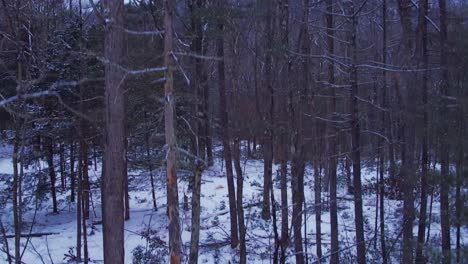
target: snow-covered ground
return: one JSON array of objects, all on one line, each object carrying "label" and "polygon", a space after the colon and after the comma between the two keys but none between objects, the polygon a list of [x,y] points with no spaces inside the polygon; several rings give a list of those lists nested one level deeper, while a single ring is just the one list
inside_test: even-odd
[{"label": "snow-covered ground", "polygon": [[[52,213],[50,200],[44,200],[34,216],[35,201],[31,197],[28,204],[30,210],[22,216],[27,227],[34,223],[32,232],[57,233],[52,235],[31,238],[23,256],[24,263],[67,263],[65,255],[76,246],[76,215],[75,204],[69,204],[69,193],[59,192],[59,214]],[[214,165],[206,170],[202,177],[202,198],[201,234],[199,263],[226,263],[236,259],[238,249],[231,249],[227,243],[229,239],[229,214],[226,178],[223,163],[218,159]],[[156,170],[158,211],[153,211],[149,175],[146,171],[130,171],[130,201],[131,205],[130,220],[125,222],[125,263],[132,263],[133,251],[138,245],[147,246],[147,240],[140,234],[150,229],[156,230],[156,235],[164,241],[168,242],[167,218],[165,212],[165,191],[163,170]],[[247,239],[248,263],[270,263],[274,241],[272,222],[261,219],[261,203],[263,178],[263,163],[258,160],[244,160],[242,164],[245,176],[244,191],[245,220],[247,227]],[[352,196],[346,194],[344,176],[340,176],[339,197],[339,235],[341,254],[344,263],[353,263],[354,247],[354,210]],[[102,242],[102,225],[96,222],[100,220],[100,190],[95,187],[92,191],[93,208],[88,224],[88,240],[89,254],[92,263],[99,263],[103,261]],[[386,199],[385,204],[386,209],[387,247],[397,252],[401,238],[401,201]],[[315,217],[313,209],[313,178],[311,166],[307,166],[305,181],[305,195],[308,208],[306,212],[306,231],[309,259],[314,260],[315,250]],[[365,228],[369,260],[373,263],[382,258],[378,254],[379,245],[374,250],[375,236],[375,193],[369,192],[364,197]],[[180,214],[184,247],[184,254],[188,254],[190,239],[190,210],[186,211],[182,208],[184,193],[191,201],[187,182],[180,180],[179,185]],[[3,147],[0,153],[0,193],[6,194],[4,181],[11,181],[12,166],[10,153],[11,149]],[[324,257],[329,254],[330,216],[328,210],[322,210],[322,248]],[[1,209],[1,217],[8,234],[12,234],[11,198],[5,207]],[[375,181],[375,169],[363,169],[363,184]],[[431,221],[431,238],[437,241],[440,235],[440,225],[438,221]],[[92,182],[96,182],[100,174],[100,167],[91,166],[89,172]],[[433,218],[438,219],[439,203],[434,198]],[[275,184],[274,192],[276,201],[280,201],[279,184]],[[13,253],[14,240],[9,238],[10,252]],[[6,254],[0,252],[0,263],[6,261]],[[291,251],[287,263],[295,263]],[[27,238],[22,238],[22,245],[26,244]],[[289,188],[288,195],[291,205],[291,193]],[[25,193],[25,198],[30,197],[30,191]],[[464,237],[463,245],[468,242],[468,238]],[[327,201],[326,192],[321,199]],[[278,221],[282,220],[278,209]],[[416,221],[413,232],[417,232]],[[274,173],[279,168],[275,164]]]}]

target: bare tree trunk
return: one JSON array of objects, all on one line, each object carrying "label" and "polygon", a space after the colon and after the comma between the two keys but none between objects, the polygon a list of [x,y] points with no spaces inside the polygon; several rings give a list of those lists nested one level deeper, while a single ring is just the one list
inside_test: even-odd
[{"label": "bare tree trunk", "polygon": [[173,54],[173,24],[174,0],[164,0],[164,13],[165,11],[164,22],[165,33],[164,40],[164,63],[167,68],[166,73],[166,81],[164,86],[165,94],[165,106],[164,110],[165,122],[165,133],[167,149],[166,160],[167,186],[167,198],[169,222],[169,234],[170,264],[177,264],[181,263],[181,246],[182,246],[180,225],[178,191],[177,173],[176,169],[177,153],[175,130],[175,110],[174,83],[174,78],[173,74],[175,66]]},{"label": "bare tree trunk", "polygon": [[[129,199],[130,201],[129,190],[128,171],[128,157],[129,156],[125,155],[124,166],[123,192],[124,208],[124,220],[129,220],[130,218],[130,206]],[[124,150],[125,154],[127,151],[128,141],[125,135],[124,143],[125,151]]]},{"label": "bare tree trunk", "polygon": [[263,191],[262,214],[262,219],[269,219],[271,215],[270,210],[270,195],[269,195],[272,178],[273,146],[273,130],[272,130],[274,119],[274,90],[272,82],[272,48],[271,50],[273,39],[272,40],[273,24],[272,20],[273,8],[273,1],[269,0],[266,3],[267,7],[266,14],[266,21],[265,32],[267,35],[267,49],[265,61],[265,77],[266,85],[269,95],[269,105],[268,114],[265,114],[263,126],[264,132],[263,148],[264,162],[264,178]]},{"label": "bare tree trunk", "polygon": [[64,192],[65,192],[66,184],[66,180],[65,165],[65,161],[64,152],[65,152],[63,143],[60,143],[59,152],[60,162],[59,160],[60,167],[61,185],[61,191]]},{"label": "bare tree trunk", "polygon": [[[82,182],[81,190],[82,203],[83,218],[85,219],[89,219],[90,197],[90,192],[89,173],[88,168],[89,170],[88,158],[89,160],[88,149],[88,145],[83,137],[80,140],[80,151],[82,151],[82,174],[81,178]],[[82,126],[83,130],[84,126]]]},{"label": "bare tree trunk", "polygon": [[[424,71],[422,74],[421,88],[422,92],[423,120],[422,150],[421,165],[421,172],[420,207],[418,231],[418,243],[417,245],[415,263],[425,263],[426,261],[423,253],[425,237],[427,210],[427,188],[428,166],[428,91],[427,85],[428,79],[428,72]],[[418,19],[419,25],[419,33],[421,37],[420,41],[421,47],[421,61],[423,70],[428,68],[427,29],[427,22],[426,18],[428,15],[428,0],[419,0],[419,15]]]},{"label": "bare tree trunk", "polygon": [[[443,120],[443,125],[442,123],[443,130],[441,138],[441,187],[440,189],[441,227],[443,263],[447,264],[451,263],[450,229],[449,196],[450,183],[449,166],[450,163],[449,158],[449,153],[450,149],[448,137],[449,127],[449,123],[447,120],[449,117],[449,112],[447,106],[447,102],[443,99],[441,109],[442,107],[441,113]],[[447,57],[448,57],[447,28],[447,15],[446,0],[439,0],[440,38],[440,50],[442,73],[442,78],[440,87],[441,91],[441,95],[445,98],[447,98],[449,94],[448,87],[449,89],[449,77]]]},{"label": "bare tree trunk", "polygon": [[75,187],[76,182],[75,165],[75,144],[73,140],[74,139],[71,139],[70,146],[70,200],[71,202],[75,202],[75,191],[76,185]]},{"label": "bare tree trunk", "polygon": [[[321,224],[321,210],[322,206],[321,199],[321,178],[318,157],[315,157],[314,166],[313,165],[314,173],[314,200],[315,206],[314,204],[315,218],[316,240],[316,251],[317,259],[321,260],[322,256],[322,247]],[[315,155],[318,155],[317,150]],[[333,257],[329,260],[332,261]],[[334,252],[332,250],[332,255]]]},{"label": "bare tree trunk", "polygon": [[[291,168],[292,182],[292,196],[293,208],[292,221],[294,237],[294,250],[296,263],[301,264],[305,263],[305,258],[303,250],[302,231],[302,217],[304,205],[304,179],[305,163],[304,158],[305,154],[304,141],[304,128],[303,124],[304,120],[304,112],[307,102],[305,99],[310,88],[310,75],[309,61],[307,58],[302,60],[302,74],[303,88],[296,93],[298,96],[296,103],[293,88],[289,88],[289,105],[291,117],[292,139],[292,146],[291,150],[292,162]],[[303,54],[310,54],[308,21],[309,17],[309,1],[305,0],[303,3],[304,6],[302,16],[300,47]],[[297,104],[297,108],[293,107]]]},{"label": "bare tree trunk", "polygon": [[82,138],[81,140],[82,134],[80,130],[80,149],[78,157],[77,186],[77,198],[76,202],[77,210],[76,208],[77,220],[77,234],[76,239],[77,237],[76,244],[76,259],[78,262],[81,261],[82,237],[82,215],[83,211],[82,194],[82,181],[83,167],[83,163]]},{"label": "bare tree trunk", "polygon": [[[154,178],[153,169],[152,158],[151,160],[150,144],[149,139],[150,135],[148,132],[146,135],[146,153],[148,165],[150,176],[151,191],[153,203],[153,208],[156,212],[157,211],[157,207],[155,189]],[[145,114],[146,116],[146,111]]]},{"label": "bare tree trunk", "polygon": [[[339,263],[338,227],[337,192],[337,142],[338,130],[334,123],[329,123],[329,144],[328,148],[330,157],[329,162],[330,209],[331,240],[331,254],[330,263],[335,264]],[[327,12],[326,18],[327,26],[327,37],[328,55],[333,57],[334,51],[334,39],[333,6],[333,0],[327,0],[326,4]],[[334,87],[331,87],[331,102],[330,113],[331,121],[335,117],[336,109],[336,92]],[[334,64],[332,61],[328,61],[328,79],[329,85],[333,86],[335,82],[334,69]],[[317,249],[317,258],[321,259],[321,250]]]},{"label": "bare tree trunk", "polygon": [[280,174],[281,201],[281,250],[280,263],[285,263],[286,259],[286,251],[288,246],[289,238],[289,220],[288,222],[289,215],[288,211],[287,180],[287,174],[288,170],[287,165],[287,155],[286,146],[287,138],[286,140],[287,135],[284,135],[284,139],[281,143],[283,149],[279,151],[281,152],[283,156],[281,161]]},{"label": "bare tree trunk", "polygon": [[[82,227],[83,233],[82,231],[83,239],[83,247],[84,259],[84,263],[87,264],[89,259],[88,246],[87,233],[86,218],[84,217],[82,217]],[[83,215],[85,214],[84,209],[86,208],[85,205],[85,201],[83,198],[82,201]],[[89,215],[89,210],[88,213]]]},{"label": "bare tree trunk", "polygon": [[201,198],[201,179],[203,168],[203,166],[200,161],[196,160],[195,163],[193,184],[192,197],[192,208],[191,231],[190,250],[189,259],[189,263],[194,264],[198,263],[199,250],[200,230],[200,220],[201,206],[200,202]]},{"label": "bare tree trunk", "polygon": [[[379,152],[380,174],[379,184],[380,202],[380,241],[382,260],[382,264],[387,264],[387,256],[385,234],[385,176],[384,178],[385,170],[385,166],[384,143],[382,137],[379,140]],[[387,60],[387,0],[383,0],[382,7],[382,25],[383,29],[382,42],[382,64],[386,66]],[[387,96],[387,71],[383,69],[382,74],[382,80],[383,84],[382,95],[382,107],[388,109]],[[385,131],[387,120],[387,113],[382,111],[381,120],[381,132],[384,136],[386,131]],[[388,134],[391,134],[391,131],[388,131]],[[389,165],[393,167],[393,164]],[[393,142],[388,142],[391,144]]]},{"label": "bare tree trunk", "polygon": [[246,258],[247,254],[246,245],[246,230],[244,217],[243,202],[243,183],[244,179],[240,161],[240,141],[238,136],[234,140],[233,152],[234,162],[234,166],[236,171],[237,179],[237,213],[239,226],[240,258],[240,264],[247,264]]},{"label": "bare tree trunk", "polygon": [[13,158],[13,174],[14,178],[13,185],[13,215],[14,219],[15,241],[15,264],[21,264],[21,246],[20,241],[21,237],[21,224],[20,213],[19,211],[21,207],[19,203],[19,194],[18,187],[20,179],[18,169],[18,159],[19,137],[19,132],[16,128],[14,143]]},{"label": "bare tree trunk", "polygon": [[[455,203],[456,211],[456,263],[461,263],[462,257],[461,232],[462,218],[463,206],[463,202],[461,193],[461,189],[463,185],[463,176],[465,168],[464,159],[465,154],[463,145],[459,146],[457,162],[456,167],[456,200],[455,198],[456,204]],[[463,121],[461,121],[462,127],[458,130],[460,130],[459,135],[460,140],[463,136],[464,128]]]},{"label": "bare tree trunk", "polygon": [[[6,232],[2,221],[0,217],[0,232],[2,236],[3,240],[4,250],[5,250],[8,263],[8,264],[12,264],[13,262],[12,257],[10,253],[9,245],[8,240],[6,236]],[[15,239],[16,237],[16,231],[15,233]]]},{"label": "bare tree trunk", "polygon": [[[198,264],[200,232],[200,221],[201,207],[200,203],[201,191],[201,180],[203,169],[203,164],[200,160],[205,160],[205,150],[211,150],[211,146],[207,146],[209,130],[209,123],[207,109],[208,100],[205,102],[204,88],[209,84],[202,82],[207,81],[204,75],[203,62],[198,58],[193,58],[191,62],[195,66],[193,80],[191,84],[194,97],[193,109],[195,118],[193,122],[194,132],[194,141],[193,148],[198,160],[195,160],[193,168],[194,174],[192,190],[192,204],[191,235],[190,246],[189,263]],[[204,0],[188,0],[188,6],[190,10],[191,22],[191,27],[195,36],[192,40],[191,49],[195,54],[203,54],[203,26],[200,11],[203,8]],[[210,157],[211,161],[212,163],[212,157]]]},{"label": "bare tree trunk", "polygon": [[[106,11],[105,40],[104,44],[105,50],[105,58],[110,62],[105,65],[105,114],[106,120],[105,143],[104,157],[105,161],[104,175],[102,183],[102,197],[104,252],[104,259],[105,263],[120,264],[124,264],[124,218],[123,213],[124,209],[123,196],[123,185],[125,174],[124,160],[126,155],[124,146],[125,134],[124,120],[125,116],[124,109],[124,88],[122,84],[124,80],[124,75],[119,67],[123,60],[125,49],[125,37],[123,29],[124,25],[124,0],[104,0],[103,3]],[[170,30],[166,28],[166,32]]]},{"label": "bare tree trunk", "polygon": [[356,64],[357,66],[357,33],[358,19],[355,13],[354,0],[350,4],[350,11],[352,23],[350,45],[351,50],[352,48],[351,69],[350,75],[351,89],[350,97],[351,119],[352,149],[353,183],[354,187],[355,218],[357,253],[357,263],[362,264],[366,264],[364,228],[364,220],[362,206],[361,175],[361,150],[360,135],[359,108],[357,99],[358,93],[358,74]]},{"label": "bare tree trunk", "polygon": [[[130,196],[128,192],[128,157],[129,156],[125,155],[124,166],[123,192],[123,196],[122,198],[124,201],[124,220],[126,221],[130,219]],[[128,143],[127,136],[125,136],[124,143],[125,151],[123,152],[127,153],[127,149]]]},{"label": "bare tree trunk", "polygon": [[270,200],[272,207],[272,219],[273,229],[274,241],[273,260],[273,264],[278,264],[278,257],[279,253],[280,241],[278,233],[277,221],[276,214],[276,207],[277,203],[276,203],[274,195],[273,182],[269,183],[271,184],[270,189],[271,187],[270,196]]},{"label": "bare tree trunk", "polygon": [[47,155],[48,171],[50,179],[52,200],[53,208],[53,213],[58,213],[57,201],[56,194],[55,181],[56,183],[56,177],[53,159],[54,152],[53,151],[53,139],[51,138],[47,138],[47,147],[46,145],[47,151]]},{"label": "bare tree trunk", "polygon": [[[227,108],[226,97],[226,87],[224,57],[224,39],[223,35],[224,29],[224,17],[220,17],[218,23],[218,28],[222,35],[221,35],[217,41],[217,56],[222,59],[218,62],[219,86],[220,110],[221,133],[223,148],[223,152],[226,165],[226,169],[229,201],[230,219],[231,248],[235,248],[238,244],[238,233],[236,201],[232,165],[232,159],[230,145],[229,125]],[[220,0],[219,4],[220,8],[224,8],[224,4]]]},{"label": "bare tree trunk", "polygon": [[[213,159],[212,140],[211,124],[210,120],[209,111],[210,89],[210,87],[208,83],[208,78],[205,67],[202,71],[201,73],[202,75],[201,80],[201,84],[203,87],[203,111],[204,127],[205,131],[204,134],[206,138],[205,140],[206,146],[206,151],[207,165],[211,167],[214,163]],[[204,51],[206,49],[203,49],[203,53]]]}]

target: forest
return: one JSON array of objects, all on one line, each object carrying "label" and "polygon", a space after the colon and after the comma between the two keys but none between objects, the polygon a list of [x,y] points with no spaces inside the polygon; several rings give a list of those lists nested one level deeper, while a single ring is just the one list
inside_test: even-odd
[{"label": "forest", "polygon": [[118,264],[240,263],[297,264],[328,263],[404,263],[468,263],[468,1],[462,0],[0,0],[0,263],[16,264],[93,263]]}]

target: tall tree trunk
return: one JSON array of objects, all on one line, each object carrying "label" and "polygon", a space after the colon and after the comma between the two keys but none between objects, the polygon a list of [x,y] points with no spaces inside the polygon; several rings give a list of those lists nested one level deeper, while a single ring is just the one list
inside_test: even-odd
[{"label": "tall tree trunk", "polygon": [[[465,154],[463,145],[459,146],[457,155],[458,155],[456,167],[456,200],[455,198],[456,216],[456,263],[461,263],[462,257],[461,233],[462,219],[462,212],[464,211],[463,206],[463,202],[461,193],[461,189],[463,185],[463,177],[465,170],[464,158]],[[460,140],[463,136],[464,128],[463,121],[460,122],[461,126],[458,139],[459,138]]]},{"label": "tall tree trunk", "polygon": [[234,166],[236,171],[237,179],[237,213],[239,226],[240,258],[240,264],[247,264],[246,258],[247,254],[246,247],[246,230],[244,217],[243,202],[243,183],[244,179],[240,161],[240,141],[238,136],[234,140],[233,150]]},{"label": "tall tree trunk", "polygon": [[269,0],[264,3],[267,5],[266,9],[266,19],[265,32],[267,35],[267,48],[265,62],[265,79],[269,102],[268,107],[269,107],[268,111],[263,118],[264,118],[263,126],[264,132],[263,146],[264,164],[264,176],[263,191],[262,214],[262,219],[269,219],[271,215],[270,210],[270,195],[269,195],[272,178],[273,148],[273,129],[272,129],[274,121],[274,90],[272,82],[272,46],[273,38],[272,40],[273,24],[272,20],[273,10],[273,1]]},{"label": "tall tree trunk", "polygon": [[48,171],[50,179],[50,187],[52,198],[53,209],[53,213],[58,213],[57,201],[55,184],[56,182],[56,177],[53,159],[54,152],[53,149],[53,139],[51,138],[47,138],[46,146],[47,150],[47,155]]},{"label": "tall tree trunk", "polygon": [[[423,253],[425,238],[427,207],[427,188],[428,166],[428,91],[427,85],[428,79],[428,71],[423,71],[422,76],[421,86],[422,98],[423,124],[421,168],[420,199],[420,209],[418,231],[418,242],[416,252],[416,257],[415,259],[416,263],[426,263]],[[419,0],[419,15],[418,19],[419,25],[419,33],[421,37],[420,41],[421,47],[421,66],[424,70],[428,68],[427,29],[427,22],[426,18],[428,15],[428,0]]]},{"label": "tall tree trunk", "polygon": [[200,205],[201,197],[201,178],[203,169],[203,165],[198,159],[195,163],[193,184],[192,195],[192,203],[191,201],[192,208],[191,231],[190,250],[189,259],[189,263],[194,264],[198,263],[199,250],[200,230],[200,223],[201,203]]},{"label": "tall tree trunk", "polygon": [[59,152],[60,161],[59,159],[61,182],[61,191],[62,193],[65,192],[66,184],[65,180],[66,182],[65,164],[65,156],[64,152],[65,152],[63,143],[60,143]]},{"label": "tall tree trunk", "polygon": [[281,250],[280,263],[285,263],[287,250],[289,239],[289,219],[288,204],[287,187],[288,189],[287,182],[287,175],[288,171],[287,164],[287,149],[286,151],[287,143],[286,145],[287,139],[285,134],[281,142],[283,150],[282,148],[279,153],[282,153],[282,158],[280,166],[280,172],[281,204]]},{"label": "tall tree trunk", "polygon": [[166,81],[164,86],[165,94],[165,106],[164,110],[165,122],[165,133],[167,150],[166,159],[167,187],[167,198],[169,222],[169,234],[170,264],[177,264],[181,263],[181,249],[182,245],[181,236],[179,211],[178,188],[176,165],[177,151],[175,128],[175,108],[174,85],[174,78],[173,74],[175,66],[173,54],[173,24],[174,0],[164,0],[164,13],[165,11],[164,22],[165,33],[164,40],[164,63],[167,68],[166,73]]},{"label": "tall tree trunk", "polygon": [[[150,136],[150,135],[148,132],[146,135],[146,153],[148,165],[149,172],[150,174],[151,194],[152,194],[153,208],[156,212],[157,210],[157,205],[156,200],[155,187],[153,170],[153,166],[151,157],[150,144],[149,140]],[[146,117],[146,113],[145,111],[145,115]]]},{"label": "tall tree trunk", "polygon": [[354,189],[354,203],[356,235],[357,253],[357,264],[366,264],[364,228],[364,221],[362,205],[361,176],[361,148],[360,135],[359,108],[357,99],[358,93],[358,83],[357,60],[357,35],[358,17],[355,13],[354,0],[350,4],[350,11],[352,23],[350,44],[352,51],[350,79],[351,85],[350,101],[351,115],[352,152],[353,181]]},{"label": "tall tree trunk", "polygon": [[[236,201],[232,165],[232,156],[230,146],[230,141],[229,124],[227,107],[226,96],[226,83],[225,76],[224,53],[224,17],[220,16],[218,23],[218,29],[221,34],[217,41],[217,54],[220,59],[218,63],[218,72],[220,108],[221,135],[223,147],[223,153],[226,165],[226,169],[229,201],[230,219],[231,248],[235,248],[238,244],[238,233]],[[220,0],[219,4],[220,8],[224,8],[224,4]]]},{"label": "tall tree trunk", "polygon": [[[380,242],[382,258],[382,263],[387,264],[387,256],[385,234],[385,174],[385,166],[384,143],[382,137],[379,140],[379,152],[380,174],[379,184],[380,202]],[[382,65],[386,65],[387,61],[387,0],[383,0],[382,7],[382,25],[383,29],[382,40]],[[383,84],[382,95],[382,107],[388,110],[387,95],[387,71],[383,69],[382,74],[382,80]],[[382,111],[381,120],[381,134],[385,135],[385,131],[387,119],[387,113]],[[387,134],[392,134],[389,130]],[[389,144],[393,144],[390,141]],[[393,167],[393,164],[389,165]]]},{"label": "tall tree trunk", "polygon": [[[450,183],[449,176],[449,153],[450,149],[449,142],[449,122],[447,121],[449,118],[449,113],[446,100],[442,100],[441,115],[443,122],[442,127],[443,131],[441,137],[441,144],[440,148],[441,152],[441,186],[440,190],[441,226],[443,264],[447,264],[451,263],[450,229],[449,196]],[[445,0],[439,0],[440,38],[440,59],[442,70],[442,78],[440,87],[441,91],[441,95],[445,98],[447,98],[449,94],[449,78],[448,63],[447,59],[448,55],[447,30],[447,9]]]},{"label": "tall tree trunk", "polygon": [[[83,245],[84,261],[85,264],[87,264],[89,259],[88,246],[87,225],[86,227],[86,217],[84,217],[85,213],[85,211],[84,211],[86,207],[85,204],[85,199],[82,199],[82,207],[83,211],[82,224]],[[89,215],[89,210],[88,213]],[[84,170],[83,171],[84,173]]]},{"label": "tall tree trunk", "polygon": [[20,179],[18,169],[18,160],[19,138],[19,132],[16,128],[14,143],[13,156],[13,174],[14,178],[13,183],[13,215],[14,220],[15,240],[15,264],[21,264],[21,227],[20,210],[21,206],[19,202],[19,187],[18,189]]},{"label": "tall tree trunk", "polygon": [[78,157],[78,161],[77,182],[77,192],[76,207],[77,205],[76,214],[77,225],[76,231],[77,229],[76,236],[77,240],[76,241],[76,259],[78,262],[81,261],[82,245],[82,222],[83,214],[82,216],[83,211],[82,194],[82,184],[83,164],[83,160],[82,141],[81,136],[82,138],[82,134],[80,131],[80,149]]},{"label": "tall tree trunk", "polygon": [[[205,67],[203,68],[201,74],[202,74],[201,79],[201,84],[203,87],[203,108],[204,130],[205,128],[204,134],[206,138],[205,140],[206,148],[206,157],[208,166],[212,166],[214,163],[213,159],[212,140],[211,124],[210,117],[209,109],[210,95],[210,87],[208,83],[208,78]],[[203,49],[203,53],[205,53],[205,49]]]},{"label": "tall tree trunk", "polygon": [[[194,131],[194,143],[193,149],[198,159],[194,161],[194,174],[192,190],[192,204],[191,235],[189,261],[191,263],[198,263],[200,232],[200,219],[201,207],[200,203],[201,189],[201,178],[203,170],[203,164],[200,160],[205,160],[205,150],[210,149],[207,145],[209,127],[206,127],[207,123],[207,107],[204,105],[209,103],[204,101],[204,86],[203,82],[204,81],[203,63],[200,58],[193,58],[191,61],[195,67],[191,85],[194,93],[194,101],[193,105],[194,119],[193,123]],[[203,28],[201,15],[200,11],[203,7],[203,0],[189,0],[188,5],[191,15],[191,25],[194,36],[192,40],[191,49],[195,54],[203,54]]]},{"label": "tall tree trunk", "polygon": [[[335,264],[339,263],[338,227],[337,192],[337,142],[336,138],[338,135],[338,130],[334,123],[329,123],[329,144],[328,148],[330,157],[329,162],[330,209],[331,240],[331,254],[330,263]],[[327,36],[328,56],[333,56],[334,52],[334,39],[333,6],[333,0],[327,0],[326,4],[327,12],[326,18],[327,26]],[[328,61],[328,80],[330,87],[331,104],[330,109],[330,116],[332,121],[335,117],[336,109],[336,90],[334,87],[335,78],[334,73],[334,64],[332,61]],[[317,258],[321,259],[321,251],[317,249]]]},{"label": "tall tree trunk", "polygon": [[[105,65],[105,114],[106,120],[105,143],[104,157],[105,161],[104,175],[102,183],[102,197],[104,252],[104,259],[105,263],[120,264],[124,264],[124,219],[123,212],[124,208],[123,199],[123,185],[125,174],[124,160],[126,156],[124,142],[125,138],[124,117],[124,88],[122,84],[124,80],[124,75],[119,67],[123,61],[125,49],[124,20],[124,0],[103,0],[106,19],[104,48],[105,58],[110,62]],[[165,32],[169,32],[168,27]]]},{"label": "tall tree trunk", "polygon": [[[321,180],[320,169],[318,160],[319,158],[315,156],[314,167],[313,165],[314,173],[314,208],[315,213],[316,243],[316,251],[317,259],[321,260],[322,256],[322,247],[321,220],[321,214],[322,216],[321,210],[322,206],[321,199]],[[316,151],[315,155],[318,156],[318,151]],[[335,258],[332,257],[330,261],[331,261]],[[334,252],[332,250],[332,255]]]},{"label": "tall tree trunk", "polygon": [[[305,263],[305,258],[303,250],[302,231],[302,218],[304,202],[304,174],[305,168],[304,128],[303,124],[304,120],[304,113],[307,102],[305,99],[310,88],[310,76],[309,59],[306,58],[302,60],[302,74],[303,88],[297,92],[293,91],[293,87],[289,89],[289,105],[292,125],[291,126],[293,135],[291,152],[292,160],[291,170],[292,180],[292,196],[293,208],[292,221],[294,237],[294,247],[296,263],[299,264]],[[308,21],[309,17],[309,0],[303,0],[303,7],[304,5],[302,16],[300,47],[303,54],[310,54]],[[295,97],[298,97],[296,103]],[[297,106],[295,110],[295,105]]]},{"label": "tall tree trunk", "polygon": [[[130,201],[129,190],[128,169],[128,157],[129,156],[125,155],[124,164],[123,190],[124,210],[124,220],[129,220],[130,218],[130,206],[129,199]],[[124,153],[127,153],[128,139],[127,141],[126,135],[124,141],[124,146],[125,148]]]},{"label": "tall tree trunk", "polygon": [[82,203],[83,218],[85,219],[89,219],[90,205],[90,194],[89,171],[89,165],[88,158],[89,160],[88,149],[88,145],[83,137],[81,138],[80,139],[80,150],[82,153],[82,174],[81,178],[82,182],[81,190]]},{"label": "tall tree trunk", "polygon": [[70,200],[72,203],[75,202],[75,186],[76,182],[75,165],[75,144],[73,140],[73,138],[70,143]]}]

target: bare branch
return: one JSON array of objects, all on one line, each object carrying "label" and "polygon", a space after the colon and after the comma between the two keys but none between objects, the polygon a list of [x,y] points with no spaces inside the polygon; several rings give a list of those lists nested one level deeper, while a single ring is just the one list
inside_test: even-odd
[{"label": "bare branch", "polygon": [[148,35],[146,36],[160,35],[164,34],[165,31],[164,30],[152,31],[137,31],[126,29],[123,30],[128,34],[133,35]]}]

